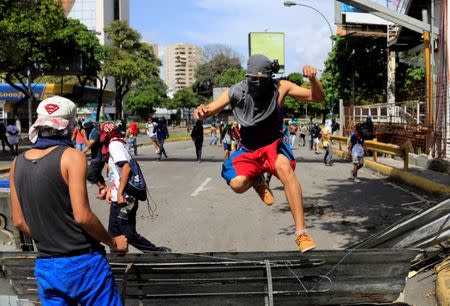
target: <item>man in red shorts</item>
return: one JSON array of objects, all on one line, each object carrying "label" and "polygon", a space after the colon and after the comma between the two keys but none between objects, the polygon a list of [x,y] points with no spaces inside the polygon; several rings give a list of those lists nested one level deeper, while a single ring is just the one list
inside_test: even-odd
[{"label": "man in red shorts", "polygon": [[308,78],[311,85],[310,89],[303,88],[286,80],[275,80],[272,75],[277,72],[279,68],[277,62],[271,62],[265,55],[253,55],[248,59],[246,79],[232,86],[221,94],[219,98],[207,105],[202,104],[195,109],[194,117],[199,120],[203,120],[216,114],[223,110],[227,105],[231,105],[235,118],[241,126],[240,133],[241,138],[239,147],[223,165],[222,176],[236,193],[243,193],[251,187],[255,189],[265,204],[272,205],[274,201],[272,193],[264,179],[263,173],[268,172],[278,177],[284,186],[286,196],[295,223],[296,233],[296,242],[301,252],[305,252],[315,247],[315,242],[306,231],[302,203],[302,193],[300,185],[294,173],[295,165],[295,159],[288,143],[284,141],[284,137],[282,129],[283,121],[283,105],[286,96],[290,96],[299,101],[306,102],[323,102],[324,96],[322,85],[316,77],[316,69],[310,66],[304,66],[303,71],[304,77]]}]

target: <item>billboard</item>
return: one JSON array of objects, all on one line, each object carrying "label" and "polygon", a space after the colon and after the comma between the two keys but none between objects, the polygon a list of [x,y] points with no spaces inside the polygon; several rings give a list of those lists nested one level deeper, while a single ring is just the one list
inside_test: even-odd
[{"label": "billboard", "polygon": [[270,60],[278,60],[280,67],[279,73],[281,74],[284,73],[285,63],[285,40],[284,33],[280,32],[249,32],[249,56],[256,54],[263,54],[267,56]]}]

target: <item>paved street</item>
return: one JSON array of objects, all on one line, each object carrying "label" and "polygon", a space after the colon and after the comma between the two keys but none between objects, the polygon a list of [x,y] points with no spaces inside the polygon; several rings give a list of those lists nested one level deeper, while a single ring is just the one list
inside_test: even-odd
[{"label": "paved street", "polygon": [[[279,251],[295,250],[293,221],[280,182],[275,178],[270,182],[277,202],[271,207],[266,207],[252,189],[241,195],[233,193],[220,176],[223,152],[221,147],[204,145],[203,162],[199,164],[195,161],[193,143],[186,141],[166,144],[169,159],[157,161],[156,156],[150,146],[140,147],[138,159],[149,183],[152,197],[157,206],[155,217],[150,217],[145,203],[141,203],[138,222],[139,231],[156,244],[168,246],[177,252],[235,251]],[[305,147],[293,150],[298,160],[296,173],[300,179],[303,190],[307,227],[316,240],[318,249],[334,249],[348,247],[421,207],[423,198],[380,178],[365,168],[360,173],[361,183],[356,184],[348,180],[351,164],[337,160],[333,167],[325,167],[322,162],[323,154],[317,155]],[[108,208],[106,204],[95,199],[96,187],[90,186],[90,193],[93,209],[102,217],[102,221],[107,224]]]}]

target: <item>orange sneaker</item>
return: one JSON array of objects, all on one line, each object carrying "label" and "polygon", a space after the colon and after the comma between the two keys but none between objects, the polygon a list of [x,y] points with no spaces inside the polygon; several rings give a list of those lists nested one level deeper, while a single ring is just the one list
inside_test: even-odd
[{"label": "orange sneaker", "polygon": [[256,180],[254,181],[253,187],[260,197],[263,202],[267,205],[271,205],[274,203],[274,199],[273,194],[269,187],[265,181],[263,175],[261,175],[254,179]]},{"label": "orange sneaker", "polygon": [[312,238],[308,233],[303,233],[305,234],[298,235],[296,239],[296,242],[300,251],[303,253],[310,250],[315,248],[316,247],[315,242]]}]

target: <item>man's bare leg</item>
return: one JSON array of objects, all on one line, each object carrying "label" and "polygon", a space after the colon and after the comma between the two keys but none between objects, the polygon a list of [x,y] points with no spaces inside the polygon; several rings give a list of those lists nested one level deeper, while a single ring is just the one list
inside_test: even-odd
[{"label": "man's bare leg", "polygon": [[304,217],[304,213],[302,203],[302,192],[301,187],[291,167],[290,162],[288,158],[282,154],[279,154],[275,163],[275,168],[277,172],[278,176],[280,180],[284,186],[286,198],[289,204],[291,212],[293,216],[295,224],[296,234],[302,234],[305,230]]},{"label": "man's bare leg", "polygon": [[237,193],[242,193],[248,190],[253,184],[253,182],[246,177],[244,176],[237,176],[231,180],[229,184],[233,191],[234,191]]},{"label": "man's bare leg", "polygon": [[305,252],[315,248],[315,243],[311,236],[306,232],[304,220],[304,213],[302,203],[302,192],[301,187],[292,169],[288,158],[281,154],[280,153],[274,165],[280,180],[284,186],[285,192],[295,224],[296,233],[296,242],[300,251]]}]

